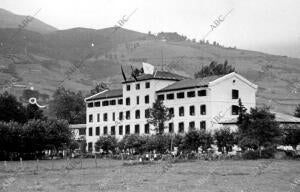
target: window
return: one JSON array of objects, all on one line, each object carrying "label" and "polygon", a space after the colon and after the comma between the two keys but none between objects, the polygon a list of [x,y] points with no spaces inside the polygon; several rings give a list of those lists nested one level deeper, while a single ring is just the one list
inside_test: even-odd
[{"label": "window", "polygon": [[103,101],[102,104],[102,106],[108,106],[109,105],[109,101]]},{"label": "window", "polygon": [[232,106],[232,115],[238,115],[239,113],[239,106],[233,105]]},{"label": "window", "polygon": [[93,136],[93,130],[91,126],[89,129],[89,136]]},{"label": "window", "polygon": [[239,97],[239,91],[234,89],[232,91],[232,99],[238,99]]},{"label": "window", "polygon": [[119,112],[119,120],[122,121],[123,119],[123,112]]},{"label": "window", "polygon": [[96,127],[96,136],[99,136],[100,134],[100,127]]},{"label": "window", "polygon": [[86,128],[80,128],[79,131],[79,135],[86,135]]},{"label": "window", "polygon": [[89,103],[88,104],[88,108],[91,108],[95,105],[93,104],[95,103],[91,102]]},{"label": "window", "polygon": [[136,124],[135,127],[135,134],[139,134],[140,133],[140,129],[139,124]]},{"label": "window", "polygon": [[179,116],[184,116],[184,107],[179,107]]},{"label": "window", "polygon": [[164,94],[160,94],[162,95],[158,95],[158,100],[164,100]]},{"label": "window", "polygon": [[145,134],[149,134],[150,132],[149,128],[149,124],[145,124],[144,127],[144,132]]},{"label": "window", "polygon": [[93,115],[91,113],[89,116],[89,122],[93,122]]},{"label": "window", "polygon": [[177,98],[179,99],[183,99],[185,95],[184,92],[180,92],[178,93],[177,94]]},{"label": "window", "polygon": [[167,94],[167,97],[166,95],[167,100],[174,100],[174,94],[172,92],[171,94]]},{"label": "window", "polygon": [[138,97],[137,95],[136,100],[137,105],[139,105],[139,95]]},{"label": "window", "polygon": [[169,123],[169,133],[173,133],[174,131],[174,124],[173,123]]},{"label": "window", "polygon": [[128,98],[130,97],[126,98],[126,105],[130,105],[130,98]]},{"label": "window", "polygon": [[145,98],[145,103],[148,104],[149,102],[149,95],[146,95]]},{"label": "window", "polygon": [[106,125],[104,128],[103,126],[103,134],[106,135],[108,134],[108,129]]},{"label": "window", "polygon": [[190,111],[189,109],[190,115],[190,116],[194,116],[195,114],[195,106],[190,106]]},{"label": "window", "polygon": [[130,134],[130,125],[126,125],[125,128],[125,134],[128,135]]},{"label": "window", "polygon": [[145,85],[146,88],[150,88],[150,82],[146,82]]},{"label": "window", "polygon": [[198,92],[198,96],[202,97],[200,96],[206,96],[207,94],[206,95],[206,90],[199,90]]},{"label": "window", "polygon": [[206,105],[201,105],[200,108],[200,114],[202,115],[206,115]]},{"label": "window", "polygon": [[135,113],[135,117],[136,119],[140,119],[140,110],[136,110]]},{"label": "window", "polygon": [[105,113],[103,115],[103,121],[108,121],[108,115],[109,114]]},{"label": "window", "polygon": [[123,126],[121,126],[123,125],[119,126],[119,135],[123,135]]},{"label": "window", "polygon": [[182,122],[181,121],[178,125],[178,132],[180,133],[184,133],[184,123]]},{"label": "window", "polygon": [[100,101],[96,102],[95,103],[95,107],[100,107],[101,103]]},{"label": "window", "polygon": [[98,112],[97,117],[97,122],[100,122],[100,114]]},{"label": "window", "polygon": [[205,130],[206,128],[206,121],[201,121],[200,124],[200,128],[201,130]]},{"label": "window", "polygon": [[115,135],[115,126],[111,126],[111,135]]},{"label": "window", "polygon": [[88,144],[88,151],[91,152],[93,151],[93,144],[94,143],[90,142]]},{"label": "window", "polygon": [[145,112],[145,118],[149,118],[150,116],[150,109],[146,109]]},{"label": "window", "polygon": [[113,112],[112,115],[113,119],[111,120],[115,121],[115,112]]},{"label": "window", "polygon": [[126,111],[126,119],[129,120],[130,118],[130,111]]},{"label": "window", "polygon": [[170,108],[168,109],[170,114],[173,116],[174,116],[174,108]]},{"label": "window", "polygon": [[116,100],[110,100],[110,105],[116,105]]},{"label": "window", "polygon": [[190,97],[195,97],[195,91],[189,91],[191,92],[187,92],[187,97],[192,98]]},{"label": "window", "polygon": [[195,122],[193,121],[191,122],[189,122],[189,130],[195,130]]},{"label": "window", "polygon": [[127,85],[126,88],[127,91],[130,91],[130,85]]},{"label": "window", "polygon": [[140,88],[140,84],[138,84],[140,83],[136,84],[136,90],[139,90]]},{"label": "window", "polygon": [[118,102],[119,105],[122,105],[123,103],[123,99],[119,99]]}]

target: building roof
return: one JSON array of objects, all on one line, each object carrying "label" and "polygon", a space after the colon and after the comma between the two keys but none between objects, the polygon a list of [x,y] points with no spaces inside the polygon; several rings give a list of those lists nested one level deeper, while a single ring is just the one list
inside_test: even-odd
[{"label": "building roof", "polygon": [[209,83],[223,76],[208,76],[208,77],[193,79],[185,79],[174,83],[162,89],[157,91],[157,93],[162,92],[172,91],[185,89],[196,88],[203,87],[207,87]]},{"label": "building roof", "polygon": [[[137,77],[137,81],[152,80],[150,79],[166,80],[170,80],[179,81],[186,78],[180,75],[165,71],[156,71],[152,74],[143,74]],[[130,77],[130,78],[123,82],[121,83],[125,83],[134,82],[136,81],[133,77]]]},{"label": "building roof", "polygon": [[123,90],[121,89],[116,89],[112,90],[107,90],[96,94],[87,98],[86,97],[86,101],[89,101],[101,99],[106,99],[111,98],[122,97],[123,94]]}]

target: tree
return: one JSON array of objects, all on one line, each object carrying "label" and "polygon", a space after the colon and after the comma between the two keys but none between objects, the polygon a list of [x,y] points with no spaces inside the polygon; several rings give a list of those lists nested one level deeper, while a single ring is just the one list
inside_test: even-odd
[{"label": "tree", "polygon": [[29,103],[26,108],[26,118],[27,120],[34,119],[45,119],[44,114],[43,116],[43,111],[38,108],[40,107],[36,106],[38,105],[32,104]]},{"label": "tree", "polygon": [[53,99],[50,103],[50,111],[59,119],[63,119],[67,120],[70,124],[83,123],[85,123],[86,119],[86,107],[82,93],[80,91],[77,93],[73,92],[62,87],[59,87],[55,92],[53,95]]},{"label": "tree", "polygon": [[295,111],[294,116],[300,118],[300,104],[296,107]]},{"label": "tree", "polygon": [[216,61],[212,61],[209,66],[206,66],[204,67],[199,71],[194,74],[195,79],[196,78],[201,78],[209,76],[218,75],[223,75],[228,74],[235,71],[235,68],[230,65],[228,65],[228,61],[226,59],[224,63],[225,64],[217,64],[217,62]]},{"label": "tree", "polygon": [[239,123],[238,128],[238,132],[239,144],[243,149],[248,148],[254,149],[254,150],[258,149],[261,158],[261,147],[272,147],[280,142],[281,140],[282,133],[279,127],[279,125],[275,120],[275,115],[269,112],[269,108],[264,107],[262,108],[252,108],[249,115],[247,112]]},{"label": "tree", "polygon": [[289,145],[293,147],[293,148],[295,151],[297,147],[300,143],[300,127],[295,125],[294,126],[290,125],[288,125],[283,128],[284,136],[284,137],[283,141],[285,145]]},{"label": "tree", "polygon": [[171,119],[173,116],[174,115],[170,113],[168,108],[163,105],[163,101],[158,99],[155,99],[157,100],[153,103],[152,108],[149,108],[149,117],[147,118],[147,122],[150,124],[154,125],[156,133],[157,134],[161,134],[163,133],[165,128],[164,123],[167,121],[171,120]]},{"label": "tree", "polygon": [[198,148],[201,147],[202,149],[202,151],[207,151],[208,148],[210,148],[212,143],[213,143],[213,139],[212,135],[204,130],[192,130],[185,134],[185,135],[183,138],[183,149],[190,151],[194,151],[198,152]]},{"label": "tree", "polygon": [[95,144],[95,150],[98,151],[100,150],[98,149],[102,149],[104,152],[109,153],[107,152],[112,151],[114,153],[117,146],[117,139],[115,137],[111,136],[100,136],[100,137],[96,143]]},{"label": "tree", "polygon": [[225,127],[215,131],[214,136],[215,140],[216,140],[219,151],[221,151],[224,155],[224,153],[228,153],[232,148],[234,144],[234,134],[230,129],[229,127]]},{"label": "tree", "polygon": [[99,83],[97,83],[95,87],[96,88],[94,88],[90,91],[90,95],[93,95],[101,92],[105,90],[109,90],[109,88],[107,84],[103,82]]}]

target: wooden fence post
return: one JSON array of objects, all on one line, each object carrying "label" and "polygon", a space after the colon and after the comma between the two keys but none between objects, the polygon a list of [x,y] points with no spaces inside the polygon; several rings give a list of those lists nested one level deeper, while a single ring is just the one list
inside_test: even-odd
[{"label": "wooden fence post", "polygon": [[6,172],[8,168],[7,161],[4,161],[4,166]]},{"label": "wooden fence post", "polygon": [[97,155],[95,153],[95,165],[97,169]]},{"label": "wooden fence post", "polygon": [[39,159],[36,159],[36,168],[38,172],[39,170]]},{"label": "wooden fence post", "polygon": [[21,170],[25,169],[23,167],[23,162],[21,156],[20,158],[20,162]]}]

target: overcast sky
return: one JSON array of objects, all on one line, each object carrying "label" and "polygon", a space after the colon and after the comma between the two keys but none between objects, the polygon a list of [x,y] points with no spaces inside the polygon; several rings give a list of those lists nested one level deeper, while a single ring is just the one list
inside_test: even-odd
[{"label": "overcast sky", "polygon": [[60,29],[66,29],[76,27],[83,27],[99,29],[114,26],[124,15],[128,15],[137,9],[130,19],[122,27],[146,33],[149,31],[155,33],[163,31],[166,32],[177,32],[185,35],[191,38],[201,39],[210,31],[214,21],[222,15],[223,16],[231,10],[233,11],[205,38],[211,41],[216,41],[227,46],[237,46],[237,48],[261,51],[281,55],[286,55],[300,58],[300,0],[126,0],[23,0],[0,0],[0,7],[21,15],[32,15],[41,8],[41,10],[36,17],[48,24]]}]

